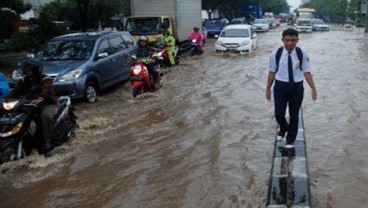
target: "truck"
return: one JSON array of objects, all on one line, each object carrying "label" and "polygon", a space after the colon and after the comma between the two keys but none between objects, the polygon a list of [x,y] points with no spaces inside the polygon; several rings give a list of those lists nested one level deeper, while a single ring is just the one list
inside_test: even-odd
[{"label": "truck", "polygon": [[248,20],[250,19],[261,18],[263,17],[263,11],[262,4],[254,3],[244,3],[246,4],[242,4],[241,7],[240,15],[244,17]]},{"label": "truck", "polygon": [[201,18],[202,16],[202,5],[201,0],[130,0],[131,12],[131,16],[127,17],[125,23],[125,29],[130,32],[130,33],[137,42],[139,36],[144,35],[148,37],[150,44],[154,44],[158,40],[163,38],[163,32],[169,31],[175,38],[180,51],[188,50],[190,46],[188,39],[189,34],[193,31],[194,26],[201,28],[202,22]]}]

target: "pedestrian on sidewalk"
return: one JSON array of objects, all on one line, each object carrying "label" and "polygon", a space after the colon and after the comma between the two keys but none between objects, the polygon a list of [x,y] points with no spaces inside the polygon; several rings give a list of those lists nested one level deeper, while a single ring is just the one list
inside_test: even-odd
[{"label": "pedestrian on sidewalk", "polygon": [[[269,57],[269,70],[266,89],[266,99],[270,101],[271,99],[271,88],[274,82],[273,91],[275,111],[275,117],[279,126],[278,139],[282,139],[286,136],[286,148],[292,148],[297,136],[298,129],[299,113],[302,104],[304,93],[303,81],[304,77],[311,89],[312,99],[317,100],[317,92],[311,72],[308,55],[298,47],[296,47],[299,40],[298,33],[295,29],[289,28],[283,31],[282,36],[283,47],[274,50]],[[287,106],[289,111],[289,122],[285,117]]]}]

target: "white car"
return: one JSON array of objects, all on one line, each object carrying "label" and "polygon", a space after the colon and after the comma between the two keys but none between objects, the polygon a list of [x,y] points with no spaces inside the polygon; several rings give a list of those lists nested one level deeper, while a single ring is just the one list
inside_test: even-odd
[{"label": "white car", "polygon": [[224,28],[220,34],[215,44],[215,48],[216,52],[223,52],[227,51],[244,53],[248,53],[254,50],[257,46],[257,35],[252,25],[241,24],[238,24],[234,25],[229,25]]},{"label": "white car", "polygon": [[261,18],[259,19],[255,19],[252,24],[255,28],[255,31],[258,32],[265,32],[269,30],[270,29],[270,25],[268,20],[267,19],[263,19]]},{"label": "white car", "polygon": [[295,25],[296,30],[299,32],[308,32],[308,33],[312,32],[313,28],[312,27],[312,19],[298,19]]},{"label": "white car", "polygon": [[330,31],[330,26],[327,24],[321,19],[313,19],[312,21],[312,25],[313,31]]}]

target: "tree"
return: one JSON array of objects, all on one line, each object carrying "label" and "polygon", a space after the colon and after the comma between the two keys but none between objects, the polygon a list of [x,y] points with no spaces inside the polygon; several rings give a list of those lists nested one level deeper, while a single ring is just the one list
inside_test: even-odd
[{"label": "tree", "polygon": [[[117,17],[126,16],[130,15],[130,5],[129,0],[107,0],[103,1],[97,0],[90,0],[87,11],[83,11],[83,14],[80,14],[80,10],[77,3],[77,0],[58,0],[45,5],[41,10],[46,13],[54,20],[68,21],[73,23],[71,27],[72,30],[80,30],[85,31],[90,28],[98,29],[98,23],[100,22],[104,25],[108,24],[112,17]],[[85,16],[86,20],[82,20],[82,16]],[[79,6],[83,8],[83,5]]]},{"label": "tree", "polygon": [[343,24],[346,18],[347,11],[348,5],[347,0],[311,0],[311,1],[304,4],[303,6],[308,7],[315,8],[317,16],[321,18],[326,18],[332,20],[330,21],[338,22]]},{"label": "tree", "polygon": [[81,29],[83,32],[87,31],[88,27],[88,20],[87,22],[88,14],[88,8],[90,1],[91,0],[76,0],[81,22]]},{"label": "tree", "polygon": [[24,4],[22,0],[1,0],[0,3],[0,9],[1,7],[0,14],[1,23],[0,26],[0,42],[2,43],[4,42],[4,38],[8,38],[9,34],[9,31],[12,31],[15,21],[19,19],[21,14],[31,9],[31,5],[29,4]]},{"label": "tree", "polygon": [[284,12],[286,13],[289,12],[289,6],[287,2],[287,0],[202,0],[202,8],[208,12],[210,19],[211,17],[211,13],[215,10],[219,10],[221,16],[226,17],[231,19],[232,18],[237,16],[241,12],[241,8],[243,4],[250,3],[258,3],[262,5],[264,11],[271,12],[275,13],[276,14]]}]

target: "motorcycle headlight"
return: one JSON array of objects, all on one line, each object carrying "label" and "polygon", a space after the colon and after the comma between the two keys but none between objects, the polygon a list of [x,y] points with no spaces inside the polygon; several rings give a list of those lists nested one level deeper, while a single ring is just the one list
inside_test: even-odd
[{"label": "motorcycle headlight", "polygon": [[138,75],[142,70],[142,67],[138,65],[136,66],[134,66],[133,69],[133,73],[134,75]]},{"label": "motorcycle headlight", "polygon": [[73,81],[79,77],[82,73],[82,69],[76,69],[74,70],[69,72],[62,76],[58,81],[62,82],[69,81]]},{"label": "motorcycle headlight", "polygon": [[13,101],[11,102],[3,102],[2,105],[5,110],[10,110],[14,108],[19,101]]},{"label": "motorcycle headlight", "polygon": [[22,76],[23,75],[16,70],[15,69],[12,73],[12,78],[14,81],[18,81]]}]

